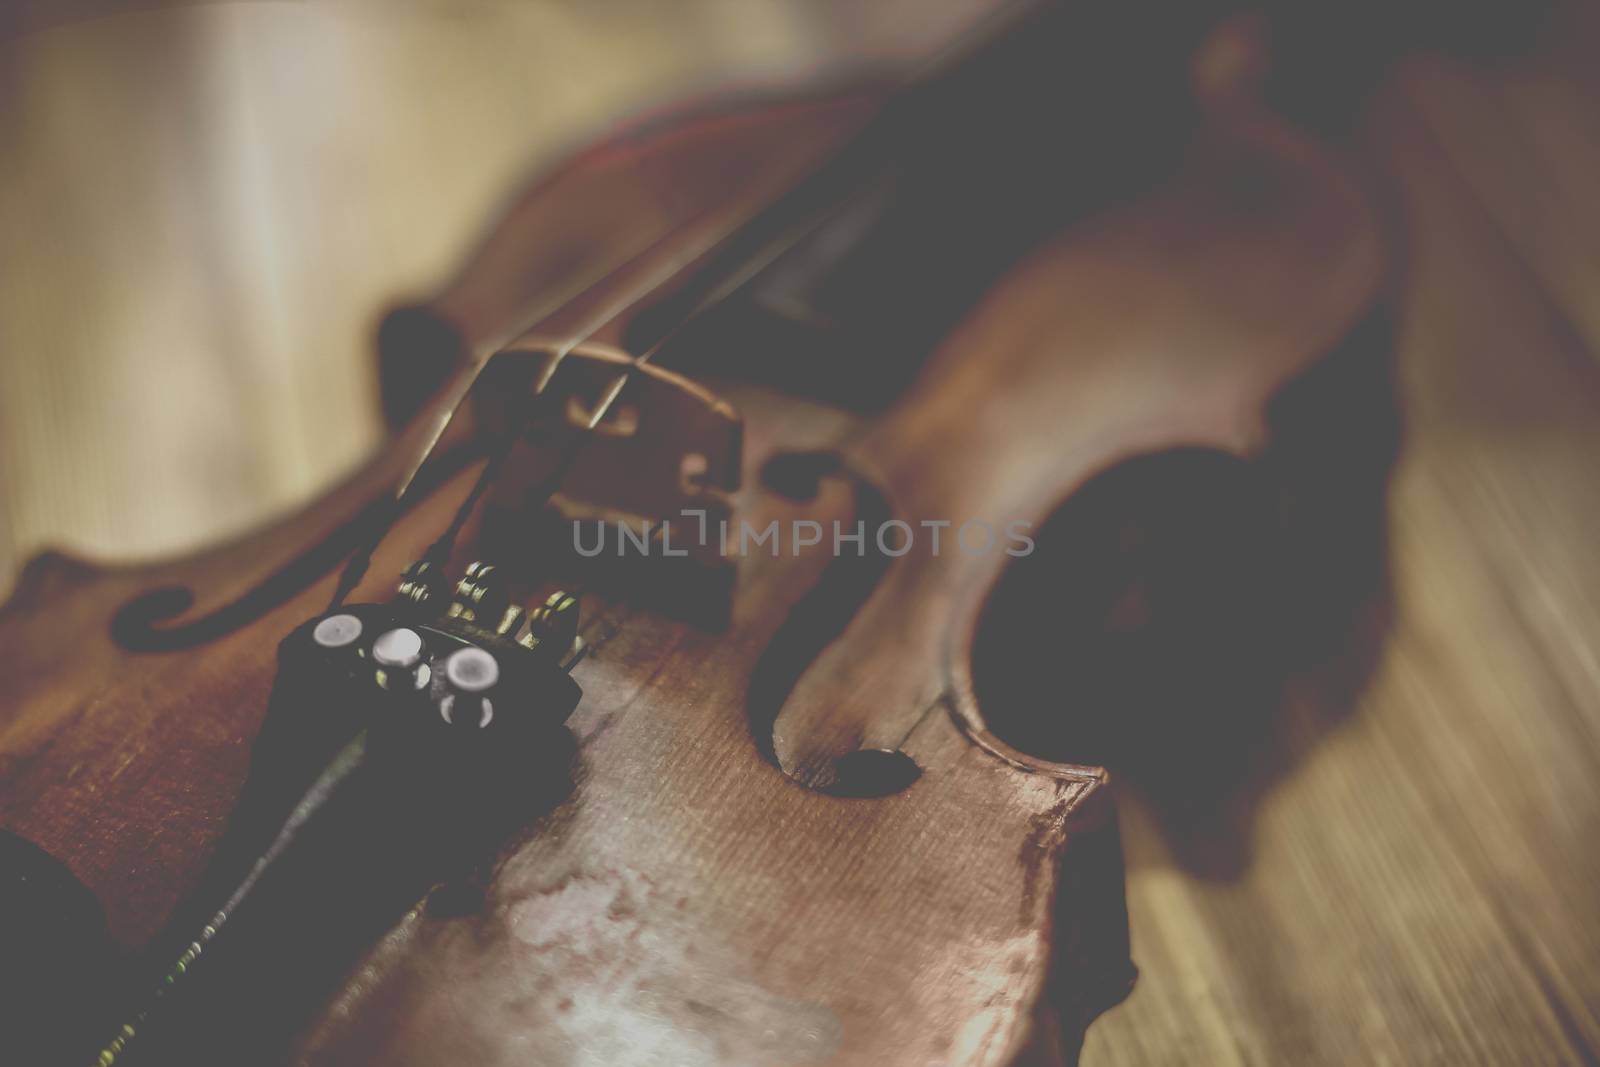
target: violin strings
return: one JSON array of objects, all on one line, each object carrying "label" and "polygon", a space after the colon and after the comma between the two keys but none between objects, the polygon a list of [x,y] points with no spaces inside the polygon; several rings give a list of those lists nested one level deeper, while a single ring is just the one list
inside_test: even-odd
[{"label": "violin strings", "polygon": [[[676,226],[662,227],[618,257],[543,302],[538,310],[524,315],[518,325],[475,345],[469,366],[457,375],[453,397],[437,405],[440,411],[414,464],[397,484],[396,496],[403,494],[431,453],[480,371],[494,355],[521,336],[566,308],[583,295],[638,261],[653,249],[702,219],[714,206],[708,206]],[[623,307],[611,312],[597,324],[581,330],[565,345],[565,349],[548,370],[544,385],[567,352],[600,329],[629,304],[643,298],[649,290],[648,286],[625,297]]]},{"label": "violin strings", "polygon": [[[525,494],[526,507],[542,507],[560,490],[590,434],[616,403],[632,376],[693,322],[737,292],[778,259],[837,216],[843,205],[831,205],[781,233],[700,297],[681,317],[636,355],[613,378],[589,414],[580,434],[568,440],[552,473]],[[716,246],[714,241],[675,255],[644,284],[624,298],[613,302],[555,347],[530,392],[530,401],[546,392],[557,371],[571,353]],[[436,568],[444,566],[477,504],[492,483],[535,407],[531,402],[522,407],[521,421],[490,457],[443,535],[433,543],[423,558]]]},{"label": "violin strings", "polygon": [[[458,507],[444,533],[429,548],[422,558],[436,568],[443,567],[454,550],[455,543],[482,497],[493,482],[534,412],[534,401],[544,393],[571,352],[595,336],[647,295],[666,283],[707,251],[709,246],[673,258],[644,285],[625,298],[613,302],[550,351],[550,357],[531,388],[527,403],[521,407],[518,422],[492,453],[467,496]],[[569,441],[552,473],[526,497],[543,507],[564,482],[587,436],[581,434]],[[665,338],[633,358],[608,389],[583,428],[587,432],[593,430],[612,406],[632,372],[650,360],[664,343]]]},{"label": "violin strings", "polygon": [[[362,543],[348,559],[325,611],[338,609],[364,578],[373,554],[396,520],[411,505],[418,473],[429,459],[477,377],[492,355],[532,327],[524,326],[500,336],[493,344],[479,345],[468,368],[458,372],[436,405],[439,409],[414,462],[404,472],[377,518],[373,535]],[[683,252],[621,299],[612,302],[599,316],[591,319],[553,350],[552,357],[530,394],[535,398],[545,391],[559,366],[572,351],[726,237],[734,227],[729,226],[685,257]],[[576,285],[569,286],[557,297],[546,301],[540,311],[523,321],[536,324],[551,317],[585,293],[618,274],[688,226],[693,226],[714,209],[707,207],[676,228],[664,228]],[[504,456],[491,455],[483,473],[456,515],[447,534],[431,547],[427,559],[441,552],[447,556],[468,516]]]},{"label": "violin strings", "polygon": [[[720,246],[734,245],[741,234],[762,228],[766,220],[793,201],[821,195],[824,202],[744,256],[674,319],[674,323],[623,367],[591,410],[583,430],[593,431],[615,404],[633,375],[697,317],[724,300],[847,207],[860,179],[838,156],[801,179],[774,202],[711,226],[683,244],[646,277],[572,331],[551,350],[551,357],[530,391],[530,401],[545,393],[571,353],[699,260],[717,253]],[[438,404],[440,412],[426,439],[425,447],[389,497],[372,538],[348,560],[327,610],[338,608],[363,579],[376,548],[413,501],[416,475],[432,453],[491,354],[529,331],[528,326],[475,350],[472,368],[458,375],[451,398]],[[653,249],[702,223],[719,205],[709,205],[680,224],[657,232],[607,267],[545,303],[531,324],[550,319],[582,295],[639,262]],[[430,549],[430,556],[447,556],[472,510],[499,469],[500,458],[493,455],[444,535]],[[558,490],[582,443],[582,435],[570,444],[548,482],[527,498],[542,505]],[[525,406],[522,419],[532,417],[533,403]],[[506,437],[508,443],[520,436],[520,428]]]},{"label": "violin strings", "polygon": [[[635,373],[646,365],[672,340],[701,316],[730,297],[785,254],[797,246],[838,214],[842,205],[832,205],[790,228],[703,295],[676,321],[628,362],[611,381],[585,421],[583,432],[567,443],[560,461],[550,475],[524,498],[528,507],[544,507],[560,488],[583,446],[616,402]],[[628,308],[617,309],[618,316]]]}]

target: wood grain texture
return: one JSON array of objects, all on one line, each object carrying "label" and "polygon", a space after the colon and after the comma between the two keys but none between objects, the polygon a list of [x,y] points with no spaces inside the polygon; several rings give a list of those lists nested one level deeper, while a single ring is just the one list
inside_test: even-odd
[{"label": "wood grain texture", "polygon": [[1600,215],[1574,192],[1593,175],[1600,88],[1580,54],[1593,54],[1595,21],[1577,17],[1534,58],[1494,71],[1429,58],[1406,65],[1377,101],[1363,141],[1368,159],[1392,191],[1410,262],[1402,285],[1398,359],[1406,441],[1389,500],[1395,623],[1375,678],[1342,728],[1316,741],[1325,710],[1303,699],[1287,713],[1300,767],[1268,796],[1255,830],[1248,870],[1234,881],[1211,882],[1187,873],[1146,807],[1123,806],[1135,951],[1143,977],[1131,1000],[1092,1028],[1084,1063],[1591,1063],[1600,1047],[1600,826],[1600,674],[1595,653],[1600,590],[1593,535],[1600,498],[1600,399],[1592,274]]}]

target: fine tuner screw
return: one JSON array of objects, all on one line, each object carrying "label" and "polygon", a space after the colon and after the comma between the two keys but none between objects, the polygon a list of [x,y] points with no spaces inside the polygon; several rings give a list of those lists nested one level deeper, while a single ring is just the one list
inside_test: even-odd
[{"label": "fine tuner screw", "polygon": [[529,614],[526,632],[519,642],[529,649],[548,654],[565,669],[570,669],[582,655],[583,643],[578,636],[579,614],[579,602],[575,596],[559,590],[550,595],[543,603]]},{"label": "fine tuner screw", "polygon": [[498,576],[496,566],[480,561],[470,563],[455,589],[455,597],[446,613],[448,617],[457,618],[483,626],[489,621],[506,614],[508,596],[505,582]]},{"label": "fine tuner screw", "polygon": [[418,560],[409,564],[402,573],[398,589],[399,597],[424,610],[431,609],[438,599],[438,575],[431,563],[425,560]]},{"label": "fine tuner screw", "polygon": [[[453,599],[443,615],[487,630],[492,619],[494,634],[510,638],[526,625],[526,629],[518,643],[551,659],[567,671],[582,657],[586,646],[578,636],[579,614],[577,597],[560,590],[552,593],[542,604],[525,614],[520,606],[509,603],[508,587],[494,565],[481,561],[472,562],[456,585]],[[428,611],[438,603],[439,574],[432,564],[424,560],[411,563],[403,573],[398,592],[400,598]]]}]

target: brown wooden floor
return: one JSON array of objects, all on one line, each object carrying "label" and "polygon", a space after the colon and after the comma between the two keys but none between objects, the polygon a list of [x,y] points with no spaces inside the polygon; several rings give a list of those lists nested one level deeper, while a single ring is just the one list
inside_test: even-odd
[{"label": "brown wooden floor", "polygon": [[[1250,864],[1234,878],[1187,874],[1144,809],[1124,807],[1135,953],[1144,974],[1132,998],[1090,1030],[1087,1065],[1194,1063],[1581,1063],[1600,1057],[1600,203],[1600,17],[1581,10],[1530,60],[1494,70],[1438,59],[1411,60],[1384,91],[1361,143],[1408,240],[1400,302],[1399,379],[1407,434],[1389,501],[1395,623],[1371,683],[1335,730],[1306,740],[1258,810]],[[377,440],[366,335],[385,301],[440,276],[515,174],[551,156],[584,125],[664,86],[715,72],[806,59],[819,33],[793,6],[768,0],[698,0],[693,4],[490,5],[473,21],[430,6],[396,19],[369,5],[195,5],[53,25],[0,45],[0,262],[0,573],[48,542],[112,557],[172,550],[248,525],[326,484]]]},{"label": "brown wooden floor", "polygon": [[1406,435],[1389,502],[1395,624],[1372,682],[1342,726],[1315,741],[1261,806],[1250,868],[1236,881],[1211,883],[1178,873],[1147,814],[1129,806],[1124,815],[1135,953],[1144,974],[1130,1001],[1092,1028],[1085,1063],[1594,1063],[1600,1045],[1600,505],[1600,73],[1589,60],[1599,39],[1593,22],[1519,69],[1484,72],[1436,59],[1412,61],[1380,99],[1365,142],[1371,165],[1394,192],[1408,247],[1400,300],[1399,381]]}]

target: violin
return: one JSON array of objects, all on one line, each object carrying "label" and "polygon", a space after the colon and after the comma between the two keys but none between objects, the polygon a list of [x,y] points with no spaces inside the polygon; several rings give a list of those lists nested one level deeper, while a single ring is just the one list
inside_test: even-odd
[{"label": "violin", "polygon": [[[1286,487],[1306,490],[1311,436],[1342,432],[1339,403],[1307,404],[1379,313],[1389,258],[1375,208],[1337,153],[1264,103],[1265,53],[1254,22],[1203,23],[1126,74],[1115,120],[1093,90],[1139,26],[1034,4],[996,18],[938,54],[798,91],[736,95],[653,116],[601,139],[522,191],[447,285],[386,315],[377,341],[390,438],[369,464],[302,510],[234,543],[152,566],[98,566],[49,553],[28,564],[0,618],[0,843],[7,855],[6,937],[21,1063],[577,1064],[997,1066],[1074,1063],[1090,1022],[1134,983],[1115,814],[1093,722],[1144,681],[1247,676],[1279,618],[1249,589],[1293,596],[1295,568],[1279,557]],[[1150,516],[1189,551],[1150,564]],[[1200,724],[1174,729],[1172,769]],[[1245,599],[1254,628],[1219,625]]]}]

